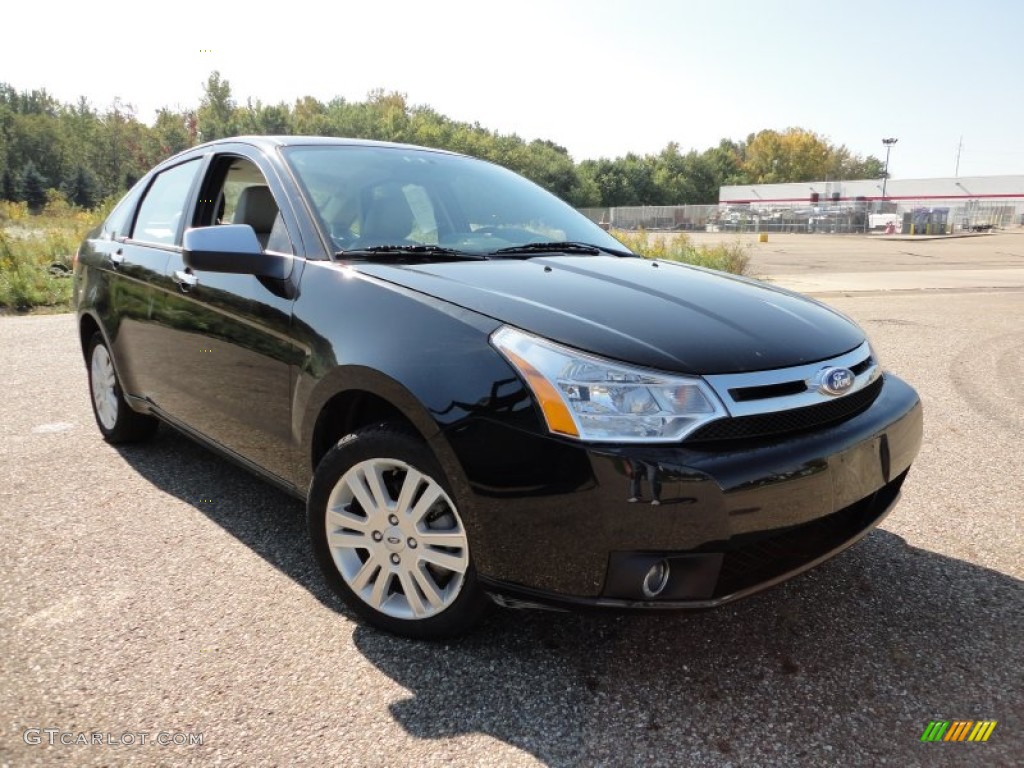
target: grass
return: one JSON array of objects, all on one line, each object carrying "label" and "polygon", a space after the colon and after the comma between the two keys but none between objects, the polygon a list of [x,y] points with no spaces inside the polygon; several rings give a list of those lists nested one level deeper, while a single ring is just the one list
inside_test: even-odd
[{"label": "grass", "polygon": [[32,310],[66,311],[70,309],[71,291],[71,259],[85,235],[104,215],[102,211],[85,211],[77,209],[55,196],[41,214],[30,214],[24,204],[0,203],[0,311],[26,312]]},{"label": "grass", "polygon": [[685,234],[679,234],[668,237],[661,235],[650,235],[643,230],[635,231],[611,230],[611,234],[629,249],[647,258],[671,260],[739,275],[747,274],[750,258],[747,246],[739,242],[708,245],[694,245]]}]

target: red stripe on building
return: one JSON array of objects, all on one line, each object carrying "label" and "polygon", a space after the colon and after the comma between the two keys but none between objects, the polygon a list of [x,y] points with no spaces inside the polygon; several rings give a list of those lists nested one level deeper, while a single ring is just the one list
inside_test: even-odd
[{"label": "red stripe on building", "polygon": [[1018,193],[1002,193],[967,195],[908,195],[904,196],[888,195],[884,197],[880,196],[867,196],[841,197],[834,199],[821,194],[818,203],[811,203],[809,196],[797,198],[765,198],[720,200],[719,204],[781,203],[803,203],[809,205],[822,205],[835,202],[867,202],[913,200],[961,200],[994,199],[998,198],[1024,200],[1024,192]]}]

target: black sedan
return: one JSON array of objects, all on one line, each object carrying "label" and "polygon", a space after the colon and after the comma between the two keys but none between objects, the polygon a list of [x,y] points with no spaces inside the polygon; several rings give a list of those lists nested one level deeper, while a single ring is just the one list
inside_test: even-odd
[{"label": "black sedan", "polygon": [[254,137],[213,141],[170,158],[144,177],[81,246],[75,262],[74,299],[97,425],[108,442],[141,441],[165,422],[306,501],[312,548],[327,581],[358,615],[385,630],[416,637],[447,637],[470,628],[490,601],[517,606],[665,609],[713,607],[777,583],[834,555],[866,534],[893,506],[922,439],[922,411],[914,389],[883,369],[862,331],[851,321],[815,301],[748,279],[637,256],[568,205],[500,166],[447,152],[365,141],[299,137]]}]

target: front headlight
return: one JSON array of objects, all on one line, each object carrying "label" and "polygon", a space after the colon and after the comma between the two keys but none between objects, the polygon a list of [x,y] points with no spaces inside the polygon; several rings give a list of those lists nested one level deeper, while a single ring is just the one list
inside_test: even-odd
[{"label": "front headlight", "polygon": [[675,442],[706,423],[729,414],[708,385],[700,378],[665,374],[598,358],[506,326],[493,333],[490,340],[527,382],[543,411],[548,427],[552,432],[584,440],[618,442]]}]

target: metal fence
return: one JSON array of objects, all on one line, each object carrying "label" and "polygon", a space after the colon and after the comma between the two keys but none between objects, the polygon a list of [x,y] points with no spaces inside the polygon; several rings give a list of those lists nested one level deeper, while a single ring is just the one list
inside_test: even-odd
[{"label": "metal fence", "polygon": [[895,233],[942,234],[1010,228],[1024,225],[1024,198],[997,202],[925,199],[892,201],[835,201],[817,205],[799,204],[737,204],[582,208],[581,212],[595,222],[611,228],[628,230],[750,233],[773,232],[850,234],[887,231]]},{"label": "metal fence", "polygon": [[708,229],[716,224],[720,214],[720,205],[680,205],[678,206],[648,206],[597,208],[581,208],[581,212],[596,223],[607,224],[610,228],[630,230],[639,229],[669,231],[714,231]]}]

